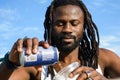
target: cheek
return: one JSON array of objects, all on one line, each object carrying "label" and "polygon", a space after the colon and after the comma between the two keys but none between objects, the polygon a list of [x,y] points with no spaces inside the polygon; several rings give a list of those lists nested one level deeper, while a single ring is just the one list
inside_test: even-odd
[{"label": "cheek", "polygon": [[53,35],[57,35],[61,33],[62,29],[57,27],[54,27],[52,30],[52,32],[55,34]]},{"label": "cheek", "polygon": [[76,29],[75,32],[76,38],[81,39],[83,35],[83,28],[79,28],[81,29]]},{"label": "cheek", "polygon": [[60,33],[60,31],[58,29],[54,28],[52,30],[52,36],[53,38],[57,38]]}]

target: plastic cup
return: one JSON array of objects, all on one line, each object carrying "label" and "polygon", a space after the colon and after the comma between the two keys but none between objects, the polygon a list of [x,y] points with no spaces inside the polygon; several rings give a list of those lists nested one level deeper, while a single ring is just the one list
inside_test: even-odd
[{"label": "plastic cup", "polygon": [[70,79],[68,75],[71,73],[69,72],[71,72],[78,67],[79,67],[79,66],[78,62],[74,62],[69,65],[65,67],[56,74],[53,80],[77,80],[75,79],[79,76],[77,74],[75,77],[71,78]]}]

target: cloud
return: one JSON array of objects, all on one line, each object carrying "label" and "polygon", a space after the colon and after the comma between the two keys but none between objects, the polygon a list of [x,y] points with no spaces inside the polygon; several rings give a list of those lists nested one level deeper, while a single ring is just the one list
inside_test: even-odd
[{"label": "cloud", "polygon": [[36,1],[38,3],[43,4],[48,2],[50,0],[33,0]]},{"label": "cloud", "polygon": [[7,45],[3,43],[1,43],[0,46],[0,58],[4,56],[5,53],[9,50],[7,46],[6,48]]},{"label": "cloud", "polygon": [[[94,13],[103,13],[107,14],[105,13],[111,14],[116,13],[113,11],[118,10],[120,10],[120,9],[119,5],[120,1],[114,2],[116,1],[111,0],[107,1],[108,0],[92,0],[94,1],[90,1],[89,5],[88,3],[88,8],[93,9],[90,11],[94,11]],[[86,2],[87,4],[87,1]],[[98,10],[99,10],[99,11],[98,12]]]},{"label": "cloud", "polygon": [[96,6],[97,7],[102,7],[104,5],[105,1],[106,0],[94,0],[93,2],[92,0],[92,5]]},{"label": "cloud", "polygon": [[9,30],[9,25],[11,25],[11,23],[6,21],[7,22],[0,23],[0,32],[9,31],[10,29]]},{"label": "cloud", "polygon": [[15,32],[19,31],[19,28],[15,28],[12,24],[12,23],[8,21],[4,21],[4,22],[0,24],[0,37],[2,37],[2,39],[6,39],[4,40],[11,38],[13,35],[14,37]]},{"label": "cloud", "polygon": [[120,50],[119,52],[120,47],[119,42],[120,44],[120,37],[118,36],[109,35],[107,36],[103,35],[105,36],[101,36],[100,45],[100,47],[103,47],[111,50],[118,54],[120,57]]},{"label": "cloud", "polygon": [[109,3],[108,5],[112,7],[110,8],[119,9],[120,9],[119,4],[113,3]]},{"label": "cloud", "polygon": [[120,41],[119,37],[111,35],[107,36],[101,36],[101,42],[103,46],[109,46],[110,44],[111,43],[120,42]]},{"label": "cloud", "polygon": [[0,37],[3,39],[0,39],[0,50],[1,48],[0,53],[0,57],[4,55],[6,52],[7,50],[8,52],[11,48],[14,42],[19,38],[24,38],[24,36],[27,36],[32,38],[33,37],[37,37],[41,39],[43,35],[42,31],[43,33],[43,29],[41,32],[40,29],[41,31],[40,27],[31,26],[30,28],[30,26],[28,27],[23,26],[25,27],[19,27],[11,26],[10,22],[9,24],[5,23],[7,24],[1,24],[4,26],[0,26]]},{"label": "cloud", "polygon": [[42,33],[43,31],[44,30],[40,28],[42,27],[36,26],[27,26],[29,25],[24,26],[22,23],[21,25],[19,21],[20,19],[20,15],[18,14],[21,14],[17,12],[17,9],[0,8],[0,38],[1,36],[0,43],[0,50],[1,48],[0,52],[0,56],[3,56],[6,52],[6,51],[10,50],[13,43],[19,38],[24,38],[24,36],[27,36],[25,35],[32,37],[34,36],[35,38],[38,34],[41,36],[39,37],[44,36],[39,34],[44,34]]},{"label": "cloud", "polygon": [[37,38],[41,37],[40,40],[42,38],[43,34],[43,29],[42,29],[38,26],[16,26],[11,23],[12,22],[6,22],[8,21],[5,22],[4,20],[4,22],[0,24],[0,38],[1,36],[0,43],[0,50],[1,48],[0,53],[0,57],[5,56],[3,55],[7,52],[5,51],[9,51],[11,48],[13,43],[19,38],[24,38],[24,36],[33,37],[39,37]]},{"label": "cloud", "polygon": [[[98,7],[102,7],[106,8],[110,7],[111,8],[119,8],[120,10],[119,3],[120,1],[116,1],[116,2],[112,0],[106,1],[108,0],[93,0],[91,3],[91,5]],[[95,8],[95,7],[94,6],[94,8]]]},{"label": "cloud", "polygon": [[20,16],[16,9],[5,9],[1,8],[3,9],[0,8],[0,37],[2,37],[2,40],[6,40],[14,38],[13,37],[25,35],[25,34],[28,35],[33,35],[44,31],[42,30],[43,31],[39,31],[41,30],[39,26],[31,26],[27,27],[29,26],[25,26],[23,25],[19,26],[20,22],[19,24],[19,18]]},{"label": "cloud", "polygon": [[[24,37],[25,35],[28,35],[28,36],[33,36],[38,34],[44,34],[42,33],[43,31],[40,31],[40,28],[39,27],[33,27],[33,26],[32,27],[24,27],[24,28],[22,27],[5,26],[6,28],[4,28],[4,26],[0,28],[1,30],[0,31],[1,31],[0,37],[2,37],[4,39],[7,40],[7,39],[10,39],[18,36],[18,37],[21,37],[22,36]],[[3,29],[4,28],[4,29]]]},{"label": "cloud", "polygon": [[12,9],[6,8],[8,9],[0,8],[0,18],[4,20],[13,20],[11,21],[16,20],[20,17],[19,16],[17,12],[16,9]]},{"label": "cloud", "polygon": [[40,3],[46,3],[48,1],[46,0],[40,0]]}]

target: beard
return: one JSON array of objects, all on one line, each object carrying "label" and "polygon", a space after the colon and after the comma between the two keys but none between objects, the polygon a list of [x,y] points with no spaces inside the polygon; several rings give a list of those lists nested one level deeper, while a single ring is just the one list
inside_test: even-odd
[{"label": "beard", "polygon": [[[57,36],[58,35],[54,36],[56,35],[52,36],[51,41],[52,41],[52,45],[57,47],[59,51],[64,53],[68,54],[73,51],[76,47],[78,47],[82,38],[83,37],[77,38],[76,36],[68,34],[63,34],[65,35]],[[63,40],[66,38],[69,39],[67,38],[72,39],[72,41],[68,41],[68,42]]]}]

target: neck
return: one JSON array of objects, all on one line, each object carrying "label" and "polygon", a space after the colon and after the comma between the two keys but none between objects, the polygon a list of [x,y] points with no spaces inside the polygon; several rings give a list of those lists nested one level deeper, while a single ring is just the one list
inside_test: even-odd
[{"label": "neck", "polygon": [[59,71],[66,66],[74,62],[79,62],[80,65],[80,60],[78,58],[79,47],[76,47],[74,50],[67,55],[64,53],[60,52],[59,57],[59,62],[57,62],[54,66],[55,70],[58,72]]},{"label": "neck", "polygon": [[78,56],[79,51],[79,47],[76,47],[73,51],[66,55],[66,54],[61,52],[59,56],[59,61],[64,63],[69,64],[73,62],[78,62],[79,61]]}]

